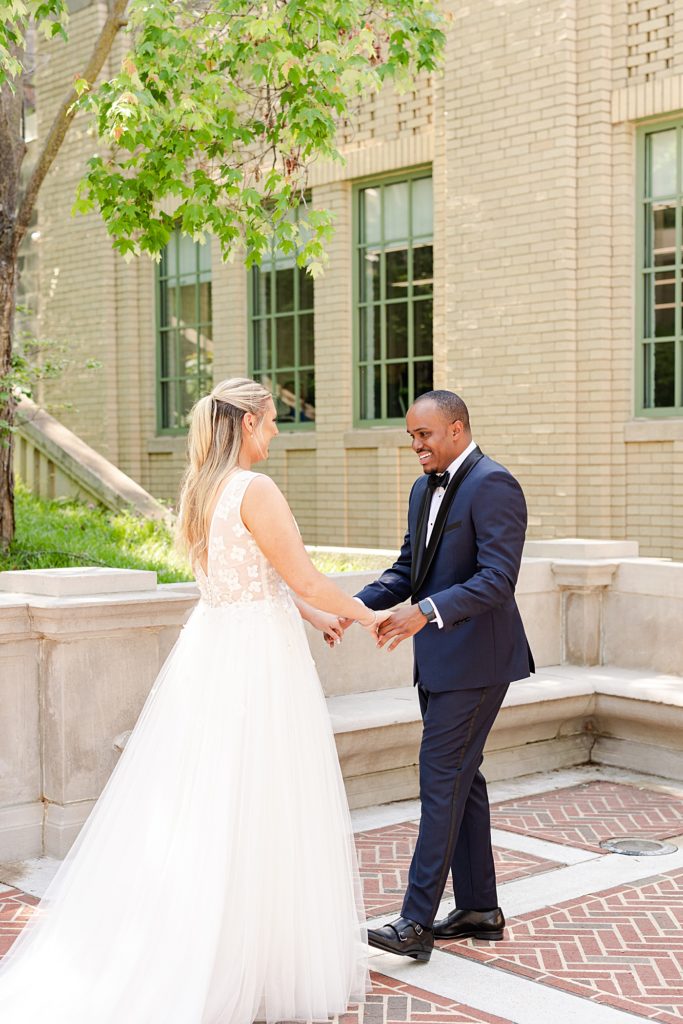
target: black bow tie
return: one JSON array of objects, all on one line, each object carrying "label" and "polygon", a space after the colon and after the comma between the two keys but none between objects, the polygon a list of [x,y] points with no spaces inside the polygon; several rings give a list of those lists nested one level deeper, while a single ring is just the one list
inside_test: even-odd
[{"label": "black bow tie", "polygon": [[441,487],[446,488],[450,478],[450,473],[447,471],[440,475],[435,473],[428,474],[428,489],[433,493],[437,488]]}]

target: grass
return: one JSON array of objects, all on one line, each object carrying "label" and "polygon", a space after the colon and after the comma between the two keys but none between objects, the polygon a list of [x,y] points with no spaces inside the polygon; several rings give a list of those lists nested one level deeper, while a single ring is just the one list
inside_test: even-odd
[{"label": "grass", "polygon": [[[160,583],[182,582],[194,579],[186,561],[175,549],[171,529],[165,524],[143,519],[127,512],[112,512],[92,504],[71,500],[44,501],[35,497],[22,485],[18,483],[15,498],[16,526],[15,539],[8,552],[0,552],[0,570],[48,568],[84,565],[151,570],[156,571]],[[319,570],[326,573],[384,569],[392,560],[381,555],[336,552],[312,552],[312,558]]]},{"label": "grass", "polygon": [[0,552],[0,570],[47,568],[84,565],[153,570],[157,572],[159,581],[165,583],[187,581],[193,578],[186,561],[174,548],[171,529],[165,524],[140,518],[128,512],[113,512],[92,504],[71,500],[42,501],[31,494],[19,484],[16,490],[16,535],[9,552]]}]

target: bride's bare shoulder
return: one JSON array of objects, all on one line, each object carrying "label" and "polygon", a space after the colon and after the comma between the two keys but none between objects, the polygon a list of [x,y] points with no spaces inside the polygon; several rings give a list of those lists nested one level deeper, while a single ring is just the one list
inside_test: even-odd
[{"label": "bride's bare shoulder", "polygon": [[247,488],[242,503],[242,517],[246,525],[251,528],[250,524],[257,523],[267,523],[287,512],[291,516],[289,506],[282,492],[274,480],[262,473],[256,473]]}]

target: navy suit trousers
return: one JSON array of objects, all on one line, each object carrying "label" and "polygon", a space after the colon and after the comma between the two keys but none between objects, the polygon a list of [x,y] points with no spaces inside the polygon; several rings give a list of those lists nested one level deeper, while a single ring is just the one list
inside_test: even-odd
[{"label": "navy suit trousers", "polygon": [[485,742],[507,691],[508,684],[482,688],[439,692],[427,691],[417,684],[424,726],[419,758],[421,817],[418,839],[409,874],[409,881],[402,910],[402,916],[430,928],[436,916],[448,875],[452,871],[456,905],[463,909],[486,910],[497,907],[496,883],[490,832],[490,814],[485,780],[480,770]]}]

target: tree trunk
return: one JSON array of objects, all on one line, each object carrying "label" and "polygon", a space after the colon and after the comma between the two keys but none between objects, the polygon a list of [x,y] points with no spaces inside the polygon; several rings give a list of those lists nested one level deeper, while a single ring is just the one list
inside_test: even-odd
[{"label": "tree trunk", "polygon": [[[20,170],[26,150],[22,132],[23,83],[19,80],[13,93],[6,82],[0,89],[0,385],[7,382],[12,368],[12,346],[14,326],[16,285],[18,272],[18,240],[16,222],[19,200]],[[13,439],[11,429],[14,422],[15,399],[4,385],[0,402],[0,547],[6,548],[13,538],[15,525],[13,497],[14,483],[12,466],[13,454]]]},{"label": "tree trunk", "polygon": [[[14,511],[13,436],[12,429],[14,421],[15,402],[11,394],[6,401],[0,403],[0,547],[5,549],[13,539],[15,526]],[[0,247],[0,380],[6,379],[11,369],[11,362],[16,280],[16,257],[12,252],[6,253]]]},{"label": "tree trunk", "polygon": [[[0,87],[0,385],[11,370],[19,246],[28,228],[39,190],[75,116],[77,95],[73,87],[69,88],[57,112],[23,190],[20,195],[20,172],[26,149],[22,132],[23,83],[20,75],[14,93],[7,83]],[[13,469],[13,439],[11,429],[14,423],[15,398],[10,394],[8,398],[0,398],[0,547],[6,548],[14,536]],[[116,34],[125,23],[124,16],[129,0],[111,0],[109,9],[86,66],[73,77],[83,78],[91,88],[95,83],[111,50]]]}]

